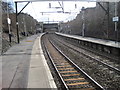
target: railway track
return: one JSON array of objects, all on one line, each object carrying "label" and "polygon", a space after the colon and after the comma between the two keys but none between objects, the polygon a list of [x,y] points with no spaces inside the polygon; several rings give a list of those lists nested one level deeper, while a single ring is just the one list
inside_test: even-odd
[{"label": "railway track", "polygon": [[[120,87],[120,73],[118,68],[114,67],[115,66],[110,64],[112,63],[108,62],[109,63],[102,62],[105,60],[99,60],[99,59],[98,57],[96,61],[96,57],[92,56],[92,58],[90,54],[86,55],[86,52],[82,51],[78,48],[75,49],[74,47],[76,46],[71,45],[68,43],[64,44],[61,40],[61,42],[58,41],[60,40],[56,38],[58,37],[53,37],[53,34],[51,38],[55,45],[57,45],[57,46],[61,51],[62,49],[62,52],[66,53],[67,56],[73,60],[71,61],[73,61],[81,68],[91,76],[98,82],[107,90],[118,90]],[[79,59],[81,58],[84,57],[84,59],[83,60]],[[77,52],[77,56],[76,54]]]},{"label": "railway track", "polygon": [[51,42],[53,41],[48,40],[44,35],[43,38],[44,36],[44,41],[43,43],[46,51],[49,57],[49,58],[51,61],[61,80],[63,84],[65,89],[70,90],[68,89],[73,89],[88,90],[104,90],[104,88],[93,79],[86,73],[74,63],[63,53]]},{"label": "railway track", "polygon": [[[63,44],[65,46],[76,51],[81,54],[84,55],[84,56],[94,60],[98,62],[111,69],[112,70],[113,70],[120,74],[120,72],[119,65],[115,65],[117,66],[114,65],[115,66],[111,65],[110,64],[111,63],[113,62],[108,62],[110,61],[106,60],[107,62],[106,64],[103,60],[90,55],[80,51],[79,49],[75,48],[73,48],[73,46],[69,44],[66,44],[57,39],[56,41],[58,41],[58,42]],[[118,68],[117,69],[117,67],[118,67]],[[109,64],[108,64],[108,63],[109,63]]]}]

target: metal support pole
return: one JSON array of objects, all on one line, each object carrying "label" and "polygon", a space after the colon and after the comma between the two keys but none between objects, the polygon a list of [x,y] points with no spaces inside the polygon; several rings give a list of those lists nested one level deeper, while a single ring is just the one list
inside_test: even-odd
[{"label": "metal support pole", "polygon": [[[118,34],[117,27],[117,22],[115,22],[115,26],[116,38],[116,43],[118,40],[118,35],[117,32]],[[118,13],[117,12],[117,2],[115,2],[115,16],[116,18]]]},{"label": "metal support pole", "polygon": [[9,30],[9,41],[11,44],[12,39],[11,41],[11,33],[10,28],[10,24],[8,24]]},{"label": "metal support pole", "polygon": [[64,14],[64,4],[62,0],[62,8]]},{"label": "metal support pole", "polygon": [[107,30],[107,39],[109,39],[109,15],[110,17],[109,12],[109,2],[107,2],[107,13],[108,11],[107,17],[108,21]]},{"label": "metal support pole", "polygon": [[64,14],[64,5],[63,0],[61,5],[60,1],[58,1],[58,2],[61,7],[63,11]]},{"label": "metal support pole", "polygon": [[25,8],[30,2],[28,2],[22,9],[19,13],[16,14],[19,15]]},{"label": "metal support pole", "polygon": [[17,18],[18,14],[17,7],[17,2],[15,2],[16,12],[16,24],[17,36],[17,42],[20,43],[19,39],[19,35],[18,24],[18,16]]},{"label": "metal support pole", "polygon": [[103,4],[102,6],[100,2],[97,2],[102,9],[106,12],[107,15],[108,13],[108,11],[104,8]]}]

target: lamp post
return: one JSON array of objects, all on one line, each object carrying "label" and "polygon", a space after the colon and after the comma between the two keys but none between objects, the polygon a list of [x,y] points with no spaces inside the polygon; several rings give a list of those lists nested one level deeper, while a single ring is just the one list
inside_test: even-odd
[{"label": "lamp post", "polygon": [[17,6],[17,2],[15,2],[16,12],[16,24],[17,36],[17,42],[20,43],[19,36],[18,23],[18,15]]},{"label": "lamp post", "polygon": [[11,22],[10,18],[7,18],[8,23],[9,35],[9,40],[11,44],[11,33],[10,26]]},{"label": "lamp post", "polygon": [[9,17],[10,17],[9,14],[9,9],[8,11],[9,7],[8,8],[9,5],[7,3],[7,20],[8,24],[9,36],[9,41],[11,44],[11,32],[10,28],[11,20]]}]

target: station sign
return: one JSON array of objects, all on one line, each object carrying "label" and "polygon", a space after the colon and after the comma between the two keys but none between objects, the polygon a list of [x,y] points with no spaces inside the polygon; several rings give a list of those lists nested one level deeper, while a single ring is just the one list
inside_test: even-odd
[{"label": "station sign", "polygon": [[119,21],[119,17],[114,17],[112,18],[113,22],[118,22]]},{"label": "station sign", "polygon": [[8,24],[11,24],[11,19],[9,18],[7,18]]}]

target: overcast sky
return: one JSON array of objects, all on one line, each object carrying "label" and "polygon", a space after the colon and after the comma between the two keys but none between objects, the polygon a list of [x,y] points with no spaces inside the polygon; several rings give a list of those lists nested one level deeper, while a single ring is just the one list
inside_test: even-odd
[{"label": "overcast sky", "polygon": [[[29,4],[23,11],[24,13],[28,13],[29,14],[39,21],[39,22],[46,21],[68,21],[73,20],[80,11],[83,6],[86,8],[89,7],[94,7],[96,6],[96,2],[87,2],[73,1],[75,2],[71,1],[65,1],[63,2],[64,8],[64,12],[71,12],[71,14],[60,13],[56,13],[55,12],[60,11],[62,11],[62,8],[57,8],[57,9],[53,7],[60,7],[60,3],[59,5],[58,1],[53,1],[55,2],[51,1],[48,1],[50,2],[46,1],[42,2],[42,1],[40,2],[35,2],[29,3]],[[27,2],[20,2],[22,3],[18,3],[18,11],[20,11],[24,6]],[[51,8],[49,8],[49,3],[51,3]],[[48,12],[54,12],[54,13],[46,13]],[[43,13],[40,12],[47,12],[42,14]],[[10,1],[12,0],[8,0],[6,1]],[[61,2],[60,2],[61,4],[63,3]],[[76,9],[75,7],[76,5]]]}]

